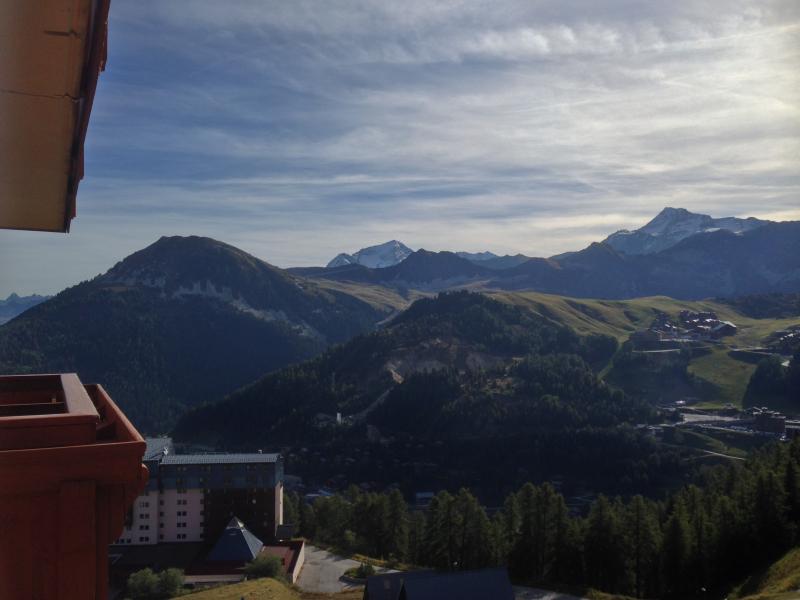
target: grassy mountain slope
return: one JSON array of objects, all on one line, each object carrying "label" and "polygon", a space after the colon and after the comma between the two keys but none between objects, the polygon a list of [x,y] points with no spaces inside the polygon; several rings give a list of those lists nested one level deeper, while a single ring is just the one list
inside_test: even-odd
[{"label": "grassy mountain slope", "polygon": [[768,568],[752,575],[740,586],[733,593],[729,598],[743,600],[781,600],[800,597],[800,548],[794,548]]},{"label": "grassy mountain slope", "polygon": [[[681,310],[715,311],[721,319],[733,321],[738,327],[737,336],[725,339],[725,345],[712,347],[707,354],[699,354],[688,360],[687,371],[696,380],[685,382],[685,388],[679,388],[675,380],[670,381],[671,391],[680,396],[696,396],[709,406],[730,403],[741,406],[748,382],[757,364],[730,356],[728,345],[742,347],[760,346],[766,336],[772,332],[800,323],[800,313],[792,317],[783,316],[791,313],[785,309],[780,312],[781,318],[756,318],[743,314],[738,308],[744,301],[733,303],[714,300],[691,301],[679,300],[661,296],[623,300],[576,299],[533,292],[495,292],[491,297],[526,309],[568,326],[582,334],[597,333],[614,336],[622,343],[636,330],[646,329],[659,312],[676,317]],[[652,380],[652,388],[664,387],[663,381]],[[624,381],[612,380],[616,384],[624,386]]]}]

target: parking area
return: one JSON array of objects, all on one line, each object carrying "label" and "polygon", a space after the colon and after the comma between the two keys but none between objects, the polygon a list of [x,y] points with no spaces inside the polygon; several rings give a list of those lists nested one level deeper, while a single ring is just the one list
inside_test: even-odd
[{"label": "parking area", "polygon": [[326,593],[334,593],[346,590],[357,589],[361,586],[354,586],[339,580],[345,571],[352,567],[356,567],[360,564],[356,561],[337,556],[313,546],[307,545],[305,553],[305,561],[297,582],[298,587],[304,591]]}]

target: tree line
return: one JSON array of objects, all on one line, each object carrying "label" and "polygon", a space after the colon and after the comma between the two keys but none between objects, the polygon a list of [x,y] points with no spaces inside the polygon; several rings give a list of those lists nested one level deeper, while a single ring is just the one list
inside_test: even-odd
[{"label": "tree line", "polygon": [[550,484],[534,485],[529,483],[507,496],[502,507],[489,513],[467,489],[438,492],[426,510],[410,510],[398,489],[382,493],[364,492],[354,487],[341,494],[318,498],[311,505],[292,493],[286,497],[286,520],[297,524],[301,535],[344,550],[440,570],[465,570],[505,564],[516,582],[578,585],[640,597],[688,598],[725,590],[742,577],[773,561],[800,540],[800,438],[789,444],[774,444],[756,452],[746,463],[704,468],[699,480],[657,501],[637,495],[627,499],[599,496],[583,514],[569,508],[564,497]]}]

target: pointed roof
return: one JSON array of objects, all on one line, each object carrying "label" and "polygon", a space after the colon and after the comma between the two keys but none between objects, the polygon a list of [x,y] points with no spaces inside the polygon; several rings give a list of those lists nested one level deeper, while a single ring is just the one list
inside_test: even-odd
[{"label": "pointed roof", "polygon": [[233,517],[207,557],[207,561],[248,562],[254,559],[260,552],[264,545],[262,541],[249,531],[238,518]]}]

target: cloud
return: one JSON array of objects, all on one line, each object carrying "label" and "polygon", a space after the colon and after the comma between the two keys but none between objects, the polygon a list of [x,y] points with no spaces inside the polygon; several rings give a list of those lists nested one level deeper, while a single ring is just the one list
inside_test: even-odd
[{"label": "cloud", "polygon": [[79,194],[79,214],[68,237],[0,231],[0,293],[55,290],[105,270],[116,260],[164,235],[198,233],[234,243],[277,265],[323,264],[338,252],[396,237],[415,247],[549,255],[581,247],[617,229],[638,227],[667,205],[718,215],[799,218],[797,160],[800,150],[800,5],[790,0],[656,3],[627,0],[599,3],[559,1],[432,1],[380,2],[153,0],[112,6],[109,65],[100,82],[88,135],[86,175]]}]

